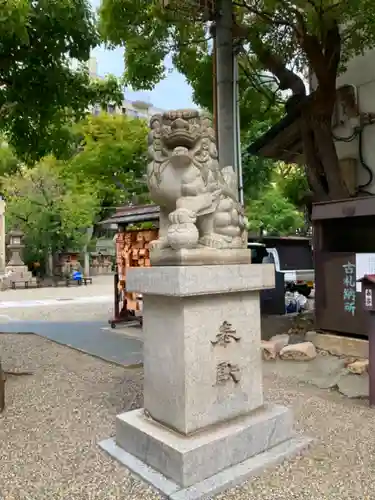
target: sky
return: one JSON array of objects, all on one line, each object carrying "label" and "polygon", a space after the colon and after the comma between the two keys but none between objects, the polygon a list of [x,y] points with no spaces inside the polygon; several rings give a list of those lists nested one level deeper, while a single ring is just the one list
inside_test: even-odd
[{"label": "sky", "polygon": [[[156,85],[152,91],[148,92],[140,92],[126,91],[126,98],[130,100],[142,100],[150,103],[157,108],[166,109],[173,109],[197,107],[192,100],[192,91],[183,75],[174,70],[166,75],[166,79]],[[97,47],[91,55],[97,59],[98,69],[98,73],[101,77],[107,74],[112,74],[119,77],[123,74],[124,69],[123,48],[117,48],[114,50],[108,50],[103,47]],[[90,0],[94,9],[98,8],[101,0]],[[167,57],[166,64],[168,68],[172,68],[171,59]]]}]

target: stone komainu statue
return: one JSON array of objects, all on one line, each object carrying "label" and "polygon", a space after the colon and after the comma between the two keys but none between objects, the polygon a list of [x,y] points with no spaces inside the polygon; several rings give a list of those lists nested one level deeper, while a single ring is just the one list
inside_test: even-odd
[{"label": "stone komainu statue", "polygon": [[215,134],[209,117],[200,114],[195,110],[176,110],[153,116],[150,124],[151,130],[149,134],[149,152],[150,160],[147,173],[147,181],[151,197],[160,207],[160,222],[159,239],[152,242],[151,248],[160,250],[170,248],[174,250],[202,248],[206,247],[219,250],[247,248],[247,222],[241,205],[237,200],[237,181],[235,172],[231,166],[220,169],[215,141]]}]

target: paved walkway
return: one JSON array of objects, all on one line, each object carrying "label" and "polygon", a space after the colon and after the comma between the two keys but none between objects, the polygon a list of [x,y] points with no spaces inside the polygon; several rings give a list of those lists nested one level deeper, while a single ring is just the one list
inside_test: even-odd
[{"label": "paved walkway", "polygon": [[310,384],[322,389],[333,390],[337,390],[344,395],[350,398],[368,398],[369,392],[369,378],[367,372],[361,375],[352,374],[345,368],[346,362],[345,358],[339,358],[334,356],[319,354],[314,360],[306,362],[288,361],[283,361],[279,359],[263,363],[263,372],[266,376],[269,375],[277,376],[281,375],[286,378],[290,378],[299,383]]},{"label": "paved walkway", "polygon": [[[135,326],[123,329],[119,332],[111,329],[101,322],[78,321],[74,322],[28,321],[20,321],[14,320],[0,326],[1,333],[34,333],[51,340],[87,353],[108,361],[117,363],[125,366],[136,365],[142,363],[142,342],[134,335],[133,331],[140,327]],[[126,334],[126,330],[130,331],[129,335]]]},{"label": "paved walkway", "polygon": [[84,285],[80,286],[73,285],[68,287],[64,286],[53,287],[33,288],[27,289],[19,288],[15,290],[11,289],[0,291],[0,303],[11,302],[17,302],[54,299],[61,299],[65,298],[74,299],[81,297],[112,296],[113,299],[114,287],[114,280],[113,276],[108,275],[106,276],[99,276],[93,277],[93,284],[85,286]]},{"label": "paved walkway", "polygon": [[73,302],[76,305],[82,304],[99,303],[113,303],[113,295],[101,295],[99,296],[93,296],[63,297],[51,298],[28,300],[13,300],[15,301],[8,300],[4,301],[0,301],[0,309],[17,308],[23,308],[43,306],[71,306]]},{"label": "paved walkway", "polygon": [[142,343],[140,339],[141,330],[138,325],[132,327],[119,325],[119,329],[109,329],[108,321],[112,316],[111,307],[113,303],[113,276],[99,276],[93,278],[93,284],[88,286],[54,287],[49,288],[8,290],[0,293],[0,333],[33,333],[59,343],[101,358],[108,361],[118,363],[125,366],[138,364],[142,363]]}]

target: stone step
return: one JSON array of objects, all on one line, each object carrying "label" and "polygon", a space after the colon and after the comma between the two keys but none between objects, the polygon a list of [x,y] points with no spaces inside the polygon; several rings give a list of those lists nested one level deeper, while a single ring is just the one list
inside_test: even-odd
[{"label": "stone step", "polygon": [[306,341],[312,342],[315,346],[318,349],[326,351],[333,355],[360,358],[368,358],[369,354],[368,345],[368,340],[350,337],[346,337],[339,335],[328,333],[318,333],[314,331],[306,332]]}]

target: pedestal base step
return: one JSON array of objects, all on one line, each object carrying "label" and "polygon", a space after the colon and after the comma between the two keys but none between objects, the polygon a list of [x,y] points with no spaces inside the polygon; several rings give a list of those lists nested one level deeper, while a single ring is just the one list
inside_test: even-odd
[{"label": "pedestal base step", "polygon": [[251,252],[248,248],[230,249],[219,249],[207,247],[200,247],[195,249],[188,249],[174,250],[169,248],[158,250],[160,249],[152,249],[150,253],[150,261],[152,266],[191,266],[214,265],[251,264]]},{"label": "pedestal base step", "polygon": [[293,432],[293,420],[291,411],[281,406],[267,405],[251,414],[189,436],[183,436],[168,429],[145,417],[143,410],[136,410],[118,416],[116,424],[116,438],[101,442],[100,446],[132,471],[172,500],[195,500],[209,497],[261,472],[263,468],[279,463],[285,458],[299,452],[310,443],[309,439],[296,437]]},{"label": "pedestal base step", "polygon": [[262,473],[265,469],[282,463],[285,459],[294,457],[306,449],[310,444],[312,440],[306,437],[294,437],[268,450],[238,464],[228,468],[190,487],[183,488],[143,462],[121,448],[117,446],[114,438],[105,440],[99,443],[99,446],[126,467],[133,473],[142,479],[161,493],[169,500],[199,500],[210,499],[212,496],[244,482],[249,479]]}]

